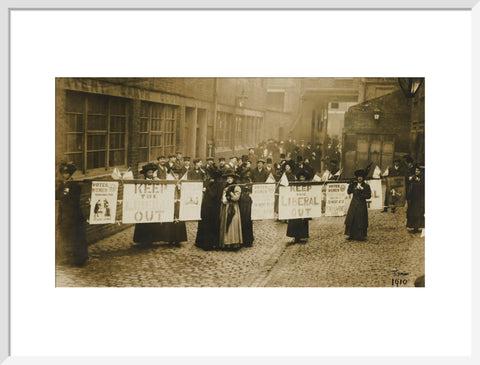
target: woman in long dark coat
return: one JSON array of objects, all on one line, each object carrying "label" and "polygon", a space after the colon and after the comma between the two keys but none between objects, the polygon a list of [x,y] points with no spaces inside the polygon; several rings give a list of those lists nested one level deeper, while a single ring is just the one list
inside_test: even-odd
[{"label": "woman in long dark coat", "polygon": [[[133,241],[143,246],[150,246],[153,242],[157,242],[162,241],[160,235],[162,227],[162,223],[136,223],[135,226]],[[154,173],[157,169],[157,165],[150,163],[142,167],[140,173],[144,175],[145,180],[155,180]]]},{"label": "woman in long dark coat", "polygon": [[347,192],[349,194],[353,194],[353,197],[351,201],[345,221],[346,228],[344,234],[349,236],[348,240],[356,240],[363,241],[367,238],[368,218],[368,213],[366,200],[371,198],[371,190],[369,185],[365,183],[364,179],[366,175],[365,170],[355,170],[356,181],[349,184]]},{"label": "woman in long dark coat", "polygon": [[253,230],[253,225],[251,217],[251,209],[252,205],[251,192],[251,185],[252,181],[250,175],[251,169],[247,169],[242,172],[240,183],[247,185],[243,186],[239,202],[239,206],[241,219],[242,231],[243,245],[246,247],[252,247],[254,239]]},{"label": "woman in long dark coat", "polygon": [[[312,218],[302,218],[298,219],[292,219],[288,220],[287,233],[287,237],[293,237],[294,239],[293,243],[305,243],[309,237],[309,222]],[[310,179],[308,172],[304,170],[299,170],[296,176],[298,181],[305,181]]]},{"label": "woman in long dark coat", "polygon": [[209,168],[209,180],[207,181],[205,191],[203,197],[201,209],[201,219],[198,223],[198,227],[195,246],[207,250],[215,249],[218,247],[219,237],[220,213],[221,198],[224,183],[221,177],[222,172],[216,168]]},{"label": "woman in long dark coat", "polygon": [[58,260],[64,263],[77,266],[81,266],[88,260],[88,252],[85,225],[85,219],[81,211],[80,202],[81,187],[78,182],[72,181],[72,176],[76,169],[75,165],[67,164],[61,167],[60,171],[63,176],[63,180],[58,185],[56,189],[56,200],[59,200],[57,227],[59,248],[57,246],[56,255]]},{"label": "woman in long dark coat", "polygon": [[425,185],[424,174],[420,166],[417,165],[415,168],[415,174],[409,177],[409,188],[407,192],[408,205],[407,210],[407,228],[413,228],[412,233],[416,233],[420,232],[420,228],[425,228]]},{"label": "woman in long dark coat", "polygon": [[[161,226],[159,228],[159,241],[168,242],[176,246],[179,246],[181,242],[187,241],[187,236],[186,225],[184,221],[179,221],[177,220],[173,222],[169,222],[161,223]],[[179,186],[178,184],[175,190],[174,216],[177,217],[179,216],[180,201],[179,202],[180,196]],[[181,169],[172,169],[171,171],[177,180],[181,177],[180,175],[184,171]]]}]

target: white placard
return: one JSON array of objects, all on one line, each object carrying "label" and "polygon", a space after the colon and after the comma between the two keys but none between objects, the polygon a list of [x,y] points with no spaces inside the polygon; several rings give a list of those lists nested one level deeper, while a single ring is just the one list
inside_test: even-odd
[{"label": "white placard", "polygon": [[144,183],[124,184],[123,207],[123,212],[122,223],[142,223],[165,222],[173,222],[174,218],[174,202],[175,184],[167,184],[149,183]]},{"label": "white placard", "polygon": [[281,186],[279,192],[279,219],[311,218],[320,217],[321,215],[322,190],[323,186],[321,185],[298,185],[296,184],[285,187]]},{"label": "white placard", "polygon": [[349,188],[347,183],[334,183],[326,185],[326,195],[325,216],[344,216],[346,213],[346,201],[348,198],[347,189]]},{"label": "white placard", "polygon": [[118,188],[118,182],[98,181],[93,181],[91,187],[90,212],[89,224],[104,224],[115,223]]},{"label": "white placard", "polygon": [[253,220],[274,219],[275,193],[276,187],[275,184],[252,184],[252,200],[251,219]]},{"label": "white placard", "polygon": [[384,207],[384,203],[382,189],[382,181],[380,180],[373,179],[371,180],[367,180],[366,183],[368,183],[371,189],[371,199],[366,199],[368,209],[383,209]]},{"label": "white placard", "polygon": [[183,181],[181,184],[181,192],[180,205],[179,220],[184,221],[201,220],[201,209],[203,190],[203,182],[193,182]]}]

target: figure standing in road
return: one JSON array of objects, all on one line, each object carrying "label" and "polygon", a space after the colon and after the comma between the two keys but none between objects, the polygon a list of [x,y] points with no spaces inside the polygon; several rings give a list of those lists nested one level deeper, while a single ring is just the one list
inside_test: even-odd
[{"label": "figure standing in road", "polygon": [[425,228],[425,188],[424,171],[418,164],[415,167],[415,171],[414,175],[409,177],[409,189],[407,192],[408,203],[407,212],[407,228],[413,228],[412,234],[420,232],[420,228]]},{"label": "figure standing in road", "polygon": [[223,176],[226,180],[226,184],[223,190],[220,213],[220,231],[219,248],[224,249],[236,250],[240,248],[243,242],[242,232],[240,211],[238,202],[240,198],[242,189],[235,182],[237,176],[233,170],[230,169],[224,172]]},{"label": "figure standing in road", "polygon": [[72,164],[63,164],[60,169],[63,179],[57,186],[55,197],[59,201],[57,226],[58,228],[58,241],[61,247],[57,247],[56,254],[58,260],[76,266],[83,266],[88,259],[88,253],[85,224],[85,219],[81,211],[80,202],[81,187],[78,182],[72,181],[72,174],[76,171],[76,167]]},{"label": "figure standing in road", "polygon": [[357,170],[355,173],[356,181],[349,184],[347,193],[353,195],[345,221],[346,228],[344,234],[349,236],[348,240],[357,240],[362,241],[366,240],[368,224],[368,214],[366,200],[371,198],[371,190],[369,185],[364,182],[366,174],[366,170]]},{"label": "figure standing in road", "polygon": [[[306,243],[309,236],[309,221],[312,218],[301,218],[297,219],[289,219],[287,229],[287,237],[293,237],[294,239],[293,243]],[[296,178],[300,181],[306,181],[311,178],[305,170],[302,170],[297,173]]]}]

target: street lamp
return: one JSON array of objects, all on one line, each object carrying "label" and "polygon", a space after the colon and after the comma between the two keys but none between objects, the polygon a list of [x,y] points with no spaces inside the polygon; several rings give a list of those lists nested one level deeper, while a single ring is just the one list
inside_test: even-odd
[{"label": "street lamp", "polygon": [[404,94],[407,98],[413,98],[416,94],[420,88],[420,87],[424,81],[424,78],[398,78],[398,81],[401,88]]},{"label": "street lamp", "polygon": [[375,108],[373,112],[373,117],[376,122],[378,122],[380,119],[381,112],[380,109],[376,108]]}]

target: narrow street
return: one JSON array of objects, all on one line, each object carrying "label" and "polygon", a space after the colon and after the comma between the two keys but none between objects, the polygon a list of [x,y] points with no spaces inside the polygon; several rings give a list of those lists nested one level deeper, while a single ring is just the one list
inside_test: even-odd
[{"label": "narrow street", "polygon": [[166,244],[158,244],[149,248],[132,247],[133,227],[128,228],[110,237],[96,243],[89,248],[90,258],[84,267],[78,268],[60,265],[56,266],[56,287],[264,287],[392,287],[392,279],[401,280],[401,287],[413,287],[415,279],[425,273],[425,239],[418,234],[409,233],[405,227],[405,209],[398,209],[396,213],[384,213],[374,210],[369,211],[370,225],[368,231],[368,240],[364,242],[348,241],[344,235],[344,217],[323,217],[310,220],[310,238],[306,244],[292,244],[290,238],[286,237],[287,224],[270,220],[254,222],[255,243],[252,248],[243,248],[237,252],[221,251],[204,251],[194,246],[197,222],[187,222],[188,242],[183,242],[179,248]]}]

